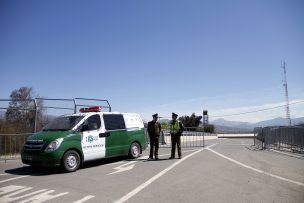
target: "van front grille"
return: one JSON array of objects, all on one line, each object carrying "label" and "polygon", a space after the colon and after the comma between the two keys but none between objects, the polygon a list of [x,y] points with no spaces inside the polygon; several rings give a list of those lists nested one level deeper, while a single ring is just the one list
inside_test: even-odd
[{"label": "van front grille", "polygon": [[30,140],[26,141],[26,142],[24,146],[24,151],[39,151],[43,148],[44,144],[43,140]]}]

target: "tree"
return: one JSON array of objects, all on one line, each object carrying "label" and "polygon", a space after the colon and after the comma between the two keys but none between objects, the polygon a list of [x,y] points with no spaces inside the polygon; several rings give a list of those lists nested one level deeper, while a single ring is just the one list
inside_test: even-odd
[{"label": "tree", "polygon": [[215,127],[215,126],[211,124],[208,124],[204,126],[204,132],[214,133]]},{"label": "tree", "polygon": [[202,116],[196,116],[195,113],[191,113],[193,114],[189,117],[190,116],[183,116],[178,119],[183,123],[183,125],[186,127],[198,127],[201,122],[200,120],[202,119]]},{"label": "tree", "polygon": [[[41,122],[43,113],[42,110],[43,104],[43,100],[39,100],[37,106],[41,107],[38,109],[36,109],[34,98],[34,93],[32,88],[28,87],[22,87],[17,90],[12,91],[10,97],[12,101],[9,104],[9,106],[6,112],[6,121],[10,123],[14,126],[15,132],[16,133],[33,132],[35,127],[35,120],[37,121],[38,127]],[[37,110],[37,115],[36,113]]]}]

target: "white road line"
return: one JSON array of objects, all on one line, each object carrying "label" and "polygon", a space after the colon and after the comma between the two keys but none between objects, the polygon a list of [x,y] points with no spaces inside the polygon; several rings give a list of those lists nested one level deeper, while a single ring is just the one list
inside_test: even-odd
[{"label": "white road line", "polygon": [[228,144],[221,144],[224,146],[230,146],[228,145],[235,146],[252,146],[252,144],[232,144],[226,143]]},{"label": "white road line", "polygon": [[136,164],[132,164],[136,162],[137,161],[133,161],[129,162],[114,168],[114,170],[117,170],[113,172],[106,175],[110,175],[120,173],[125,171],[132,170],[135,165]]},{"label": "white road line", "polygon": [[26,199],[25,200],[18,202],[21,203],[39,203],[53,199],[57,198],[64,195],[68,194],[70,192],[66,192],[60,193],[56,195],[54,195],[50,194],[56,191],[54,190],[51,190],[44,192],[37,195],[30,197],[32,198]]},{"label": "white road line", "polygon": [[120,164],[125,162],[123,161],[118,161],[120,162],[115,162],[107,164],[104,165],[108,166]]},{"label": "white road line", "polygon": [[10,174],[0,174],[0,176],[5,176]]},{"label": "white road line", "polygon": [[142,184],[137,187],[133,190],[121,198],[115,201],[115,203],[122,203],[128,200],[142,190],[148,186],[162,176],[175,167],[187,159],[196,154],[204,150],[204,148],[202,148],[184,157],[184,158],[177,161],[173,164],[159,173],[154,176]]},{"label": "white road line", "polygon": [[2,183],[14,180],[28,177],[30,175],[24,175],[26,176],[21,176],[17,177],[4,180],[1,180],[0,183]]},{"label": "white road line", "polygon": [[90,196],[87,196],[77,201],[73,202],[74,203],[81,203],[86,201],[90,199],[96,197],[92,195],[88,195]]},{"label": "white road line", "polygon": [[210,150],[211,145],[210,147],[206,149],[208,150],[223,158],[224,158],[234,163],[246,168],[262,174],[267,175],[274,178],[288,182],[299,185],[300,186],[304,186],[304,183],[296,181],[286,178],[270,173],[263,171],[259,169],[257,169],[242,163],[226,156],[222,154],[211,149]]},{"label": "white road line", "polygon": [[[1,193],[0,194],[5,194],[7,195],[3,195],[5,196],[0,197],[0,201],[3,202],[10,202],[25,198],[31,196],[31,197],[35,195],[36,194],[47,191],[48,190],[44,189],[29,193],[26,194],[21,196],[16,196],[19,194],[21,194],[27,191],[32,190],[32,187],[28,187],[20,186],[11,185],[6,187],[0,188]],[[13,192],[11,191],[15,191],[15,192],[8,194],[6,193]]]},{"label": "white road line", "polygon": [[204,149],[208,149],[220,143],[216,143],[214,144],[213,144],[209,146],[208,146]]},{"label": "white road line", "polygon": [[144,160],[148,158],[150,156],[142,156],[144,157],[139,157],[138,160]]},{"label": "white road line", "polygon": [[[198,151],[196,150],[198,149],[191,149],[193,150],[189,150],[181,151],[185,153],[186,152]],[[170,153],[169,155],[171,155]]]}]

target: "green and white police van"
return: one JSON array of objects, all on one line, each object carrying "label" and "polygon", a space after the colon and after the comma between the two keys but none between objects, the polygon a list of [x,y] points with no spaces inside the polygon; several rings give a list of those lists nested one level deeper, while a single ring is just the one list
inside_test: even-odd
[{"label": "green and white police van", "polygon": [[53,167],[54,166],[62,166],[65,171],[70,172],[76,171],[83,162],[111,157],[122,156],[129,156],[133,158],[139,157],[143,150],[147,149],[147,144],[144,131],[144,125],[141,117],[137,114],[129,113],[107,112],[101,112],[101,107],[97,107],[82,108],[78,114],[65,115],[57,118],[49,124],[40,132],[36,133],[29,137],[23,147],[21,155],[22,161],[26,165]]}]

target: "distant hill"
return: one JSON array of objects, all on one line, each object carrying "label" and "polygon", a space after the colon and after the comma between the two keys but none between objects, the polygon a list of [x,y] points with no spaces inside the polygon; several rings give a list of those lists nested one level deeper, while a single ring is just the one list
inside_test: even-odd
[{"label": "distant hill", "polygon": [[232,127],[217,125],[215,125],[215,132],[218,133],[251,133],[253,132],[253,128],[242,128]]},{"label": "distant hill", "polygon": [[[229,128],[233,128],[241,130],[241,129],[246,130],[250,129],[251,130],[255,128],[256,127],[276,126],[285,126],[286,124],[286,119],[281,117],[280,117],[269,120],[267,120],[255,123],[241,122],[234,121],[230,121],[223,119],[218,119],[211,122],[210,123],[215,125],[217,129],[218,128],[220,129]],[[297,125],[303,123],[304,123],[304,117],[299,118],[293,119],[292,118],[292,123],[293,125]]]},{"label": "distant hill", "polygon": [[234,128],[247,129],[251,129],[253,128],[251,124],[247,122],[230,121],[223,119],[218,119],[209,123],[213,124],[217,126],[226,127]]}]

